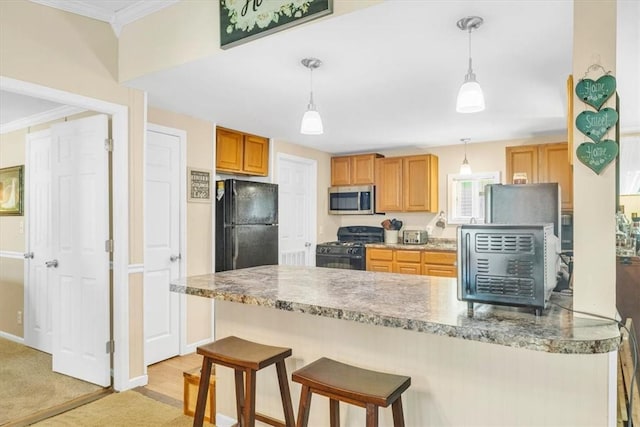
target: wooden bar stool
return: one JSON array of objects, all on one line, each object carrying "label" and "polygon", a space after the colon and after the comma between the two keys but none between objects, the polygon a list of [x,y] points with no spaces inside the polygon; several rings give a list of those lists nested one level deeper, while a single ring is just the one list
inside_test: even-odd
[{"label": "wooden bar stool", "polygon": [[326,358],[322,358],[296,371],[292,375],[293,381],[302,384],[300,403],[297,422],[297,427],[307,427],[312,393],[323,395],[330,399],[330,427],[338,427],[340,423],[339,412],[339,401],[366,408],[366,427],[378,427],[378,406],[387,407],[391,404],[392,408],[394,427],[404,427],[404,419],[401,399],[401,395],[411,384],[411,377],[395,375],[363,369],[342,363]]},{"label": "wooden bar stool", "polygon": [[[210,373],[212,364],[224,366],[234,369],[238,426],[243,427],[254,427],[256,419],[267,424],[279,427],[293,427],[295,422],[293,412],[287,374],[284,360],[292,354],[292,349],[265,345],[244,340],[234,336],[230,336],[197,348],[197,353],[203,355],[203,361],[193,426],[202,426],[209,386]],[[256,372],[275,363],[276,367],[284,413],[285,422],[255,412],[256,384]]]}]

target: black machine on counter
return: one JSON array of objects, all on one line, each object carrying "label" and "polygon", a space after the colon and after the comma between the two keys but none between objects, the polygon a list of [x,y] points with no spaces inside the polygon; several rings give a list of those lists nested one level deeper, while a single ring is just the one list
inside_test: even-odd
[{"label": "black machine on counter", "polygon": [[545,308],[551,293],[558,283],[558,274],[560,270],[561,238],[566,219],[561,217],[561,189],[558,183],[508,185],[492,184],[485,186],[485,225],[463,225],[458,230],[458,299],[469,302],[469,314],[473,315],[473,302],[530,307],[535,308],[538,315]]},{"label": "black machine on counter", "polygon": [[458,230],[458,299],[468,302],[468,315],[473,316],[473,303],[485,303],[535,308],[538,316],[545,307],[556,284],[556,277],[558,262],[558,238],[553,234],[553,224],[540,225],[470,224],[460,226]]},{"label": "black machine on counter", "polygon": [[217,272],[263,265],[278,265],[278,186],[275,184],[229,179],[216,182],[216,256],[215,271]]}]

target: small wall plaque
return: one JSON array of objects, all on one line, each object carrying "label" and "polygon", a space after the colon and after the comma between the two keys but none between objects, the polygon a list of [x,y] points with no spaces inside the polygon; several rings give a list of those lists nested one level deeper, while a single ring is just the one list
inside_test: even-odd
[{"label": "small wall plaque", "polygon": [[211,203],[211,170],[188,168],[188,202],[198,202]]},{"label": "small wall plaque", "polygon": [[579,145],[576,152],[577,157],[580,161],[599,175],[603,171],[605,167],[615,159],[618,153],[618,144],[614,141],[606,139],[597,143],[586,142]]},{"label": "small wall plaque", "polygon": [[599,110],[602,106],[611,96],[616,90],[616,78],[610,75],[604,75],[595,81],[591,79],[583,79],[579,81],[576,87],[576,95],[585,103]]},{"label": "small wall plaque", "polygon": [[579,114],[576,119],[576,127],[585,135],[595,142],[599,142],[604,136],[618,121],[618,113],[613,109],[609,108],[605,108],[597,112],[584,111]]}]

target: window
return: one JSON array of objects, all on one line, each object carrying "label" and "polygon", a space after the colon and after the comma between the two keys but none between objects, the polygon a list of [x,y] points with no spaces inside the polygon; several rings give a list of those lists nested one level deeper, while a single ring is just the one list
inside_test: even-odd
[{"label": "window", "polygon": [[448,174],[448,222],[451,224],[466,224],[470,223],[472,218],[479,223],[484,223],[484,189],[487,184],[495,184],[500,183],[500,172],[484,172],[466,175],[454,174]]}]

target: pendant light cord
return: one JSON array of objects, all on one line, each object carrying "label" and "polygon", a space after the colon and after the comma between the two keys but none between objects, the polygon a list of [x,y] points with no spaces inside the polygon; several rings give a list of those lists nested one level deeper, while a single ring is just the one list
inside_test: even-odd
[{"label": "pendant light cord", "polygon": [[313,93],[313,68],[309,68],[310,70],[310,96],[309,109],[314,108]]},{"label": "pendant light cord", "polygon": [[468,47],[469,63],[468,74],[472,74],[473,73],[472,66],[472,57],[471,40],[471,36],[472,28],[471,26],[468,30]]}]

